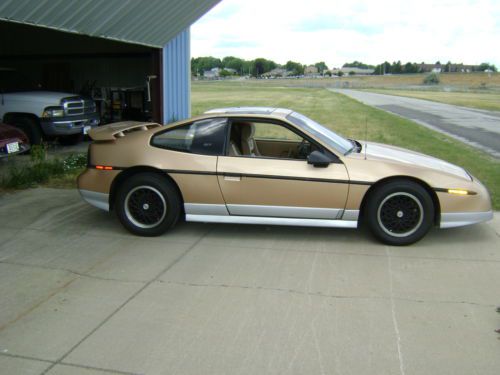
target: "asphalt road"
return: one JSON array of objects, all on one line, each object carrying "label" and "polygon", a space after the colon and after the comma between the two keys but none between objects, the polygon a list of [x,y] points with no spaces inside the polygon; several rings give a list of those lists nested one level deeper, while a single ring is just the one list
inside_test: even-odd
[{"label": "asphalt road", "polygon": [[334,91],[347,95],[363,103],[398,115],[447,134],[468,144],[481,149],[497,158],[500,158],[500,112],[488,111],[468,108],[418,99],[346,89],[330,89]]},{"label": "asphalt road", "polygon": [[500,328],[500,315],[494,310],[500,303],[500,218],[497,212],[494,221],[471,227],[433,231],[424,240],[410,247],[398,248],[381,245],[358,230],[181,223],[168,234],[155,238],[142,238],[127,234],[114,216],[83,203],[75,190],[37,189],[0,196],[0,374],[99,375],[122,374],[264,374],[410,374],[497,375],[500,367],[499,336],[494,330]]}]

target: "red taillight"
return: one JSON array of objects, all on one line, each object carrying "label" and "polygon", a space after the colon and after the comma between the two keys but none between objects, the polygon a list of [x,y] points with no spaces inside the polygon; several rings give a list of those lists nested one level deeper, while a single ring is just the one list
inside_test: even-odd
[{"label": "red taillight", "polygon": [[96,165],[95,168],[99,170],[113,170],[113,167],[112,166],[108,166]]}]

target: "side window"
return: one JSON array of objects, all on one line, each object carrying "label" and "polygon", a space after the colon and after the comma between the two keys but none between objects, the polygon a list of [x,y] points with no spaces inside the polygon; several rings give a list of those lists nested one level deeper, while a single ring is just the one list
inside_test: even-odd
[{"label": "side window", "polygon": [[283,140],[302,141],[302,137],[285,127],[277,124],[269,123],[262,123],[254,122],[255,132],[254,136],[256,138],[272,140]]},{"label": "side window", "polygon": [[228,156],[259,157],[269,158],[292,159],[305,160],[313,148],[309,141],[294,131],[283,125],[278,123],[253,120],[238,119],[231,122],[229,145],[227,152]]},{"label": "side window", "polygon": [[152,146],[178,151],[208,155],[223,155],[226,133],[227,118],[216,118],[197,121],[190,124],[168,130],[154,136],[151,142]]}]

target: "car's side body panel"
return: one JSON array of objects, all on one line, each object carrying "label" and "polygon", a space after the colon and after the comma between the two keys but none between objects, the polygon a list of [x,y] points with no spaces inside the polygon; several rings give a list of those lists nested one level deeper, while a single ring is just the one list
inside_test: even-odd
[{"label": "car's side body panel", "polygon": [[323,208],[344,209],[348,191],[348,176],[344,164],[332,164],[325,168],[315,168],[304,160],[293,160],[239,157],[219,157],[217,170],[219,177],[219,183],[225,200],[228,205],[251,205],[312,207]]}]

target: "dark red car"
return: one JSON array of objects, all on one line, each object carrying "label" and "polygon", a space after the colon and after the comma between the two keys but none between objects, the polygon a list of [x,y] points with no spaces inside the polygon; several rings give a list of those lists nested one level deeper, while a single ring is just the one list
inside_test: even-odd
[{"label": "dark red car", "polygon": [[28,138],[24,132],[17,128],[6,124],[0,123],[0,158],[6,157],[10,155],[18,154],[29,150],[30,146]]}]

